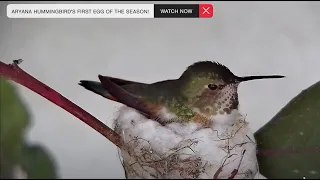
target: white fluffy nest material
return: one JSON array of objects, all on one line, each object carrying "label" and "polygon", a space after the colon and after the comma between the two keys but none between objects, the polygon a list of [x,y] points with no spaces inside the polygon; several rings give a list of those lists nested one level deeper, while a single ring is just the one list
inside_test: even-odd
[{"label": "white fluffy nest material", "polygon": [[127,179],[136,179],[162,179],[166,178],[171,179],[183,179],[187,178],[200,179],[208,178],[211,179],[225,179],[229,178],[240,179],[253,179],[258,171],[258,166],[256,156],[256,146],[253,134],[248,127],[248,123],[240,117],[233,125],[214,124],[211,128],[199,128],[198,124],[192,123],[182,125],[177,123],[173,123],[163,126],[156,122],[145,118],[134,110],[127,107],[122,107],[115,121],[115,131],[122,136],[123,145],[120,151],[125,172]]}]

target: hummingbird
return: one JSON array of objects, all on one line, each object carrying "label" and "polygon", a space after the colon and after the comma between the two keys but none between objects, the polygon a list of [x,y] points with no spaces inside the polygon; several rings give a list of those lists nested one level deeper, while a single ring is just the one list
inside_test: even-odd
[{"label": "hummingbird", "polygon": [[184,123],[191,122],[195,122],[205,126],[210,125],[218,115],[225,117],[237,111],[239,106],[238,94],[237,90],[240,83],[253,80],[276,78],[282,78],[286,76],[278,75],[248,76],[239,77],[235,75],[224,65],[218,62],[212,61],[199,61],[187,67],[179,78],[160,81],[152,83],[146,83],[134,81],[109,76],[97,75],[100,81],[80,80],[79,85],[83,86],[84,88],[110,100],[123,104],[136,110],[148,118],[157,121],[163,125],[172,122]]}]

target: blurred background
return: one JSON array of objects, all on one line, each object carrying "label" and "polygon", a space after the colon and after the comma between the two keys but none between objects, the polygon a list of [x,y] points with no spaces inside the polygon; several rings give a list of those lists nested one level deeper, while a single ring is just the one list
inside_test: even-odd
[{"label": "blurred background", "polygon": [[[318,81],[320,76],[320,2],[212,2],[215,8],[215,16],[210,19],[9,19],[6,15],[6,7],[8,3],[20,3],[13,2],[0,2],[0,60],[9,64],[14,59],[21,58],[25,60],[19,67],[54,89],[111,127],[119,104],[107,100],[84,89],[78,85],[79,80],[98,80],[97,75],[101,74],[150,83],[161,80],[179,77],[187,66],[197,61],[206,60],[217,61],[227,66],[237,75],[251,75],[280,74],[285,75],[286,79],[252,81],[240,85],[239,90],[240,107],[254,132],[269,120],[298,93]],[[44,144],[56,161],[59,176],[63,178],[125,178],[116,147],[102,136],[70,114],[31,91],[15,83],[31,113],[32,123],[26,136],[28,141]],[[147,2],[151,3],[176,3],[174,2]],[[26,3],[46,3],[35,1]]]}]

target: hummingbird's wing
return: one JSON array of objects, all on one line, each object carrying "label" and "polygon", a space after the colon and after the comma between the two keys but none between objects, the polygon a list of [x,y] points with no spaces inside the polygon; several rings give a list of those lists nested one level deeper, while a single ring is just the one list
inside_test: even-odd
[{"label": "hummingbird's wing", "polygon": [[123,79],[107,76],[103,76],[109,78],[111,81],[120,86],[131,84],[145,84],[145,83],[133,81]]},{"label": "hummingbird's wing", "polygon": [[[109,93],[103,86],[101,82],[85,80],[80,80],[79,86],[80,85],[86,89],[110,100],[117,101],[113,96],[109,94]],[[137,82],[123,79],[111,77],[109,76],[103,76],[109,79],[113,82],[119,86],[123,86],[133,84],[144,84],[146,83]]]},{"label": "hummingbird's wing", "polygon": [[156,118],[156,113],[158,109],[159,111],[160,106],[150,103],[147,102],[127,91],[126,88],[131,87],[133,86],[131,85],[144,86],[149,84],[132,81],[117,78],[106,76],[99,75],[100,82],[94,81],[81,80],[79,84],[80,85],[82,86],[86,89],[102,96],[110,100],[118,102],[123,104],[129,107],[136,109],[148,118]]},{"label": "hummingbird's wing", "polygon": [[[116,101],[134,109],[135,109],[148,118],[151,119],[158,121],[158,113],[163,107],[163,106],[155,104],[154,104],[139,97],[131,93],[125,89],[123,89],[127,86],[121,86],[118,84],[114,82],[108,77],[99,75],[99,78],[103,86]],[[139,84],[140,87],[148,87],[147,84]]]}]

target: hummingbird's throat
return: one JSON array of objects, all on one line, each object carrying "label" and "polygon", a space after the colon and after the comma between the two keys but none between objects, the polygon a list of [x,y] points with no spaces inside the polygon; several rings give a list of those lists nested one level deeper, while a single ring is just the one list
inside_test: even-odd
[{"label": "hummingbird's throat", "polygon": [[234,85],[229,85],[225,86],[222,90],[216,91],[212,91],[209,89],[205,89],[200,95],[195,98],[192,104],[192,108],[197,112],[206,117],[209,118],[216,115],[229,114],[233,111],[231,110],[237,110],[239,102],[238,101],[238,97],[237,90],[238,84],[232,84]]}]

